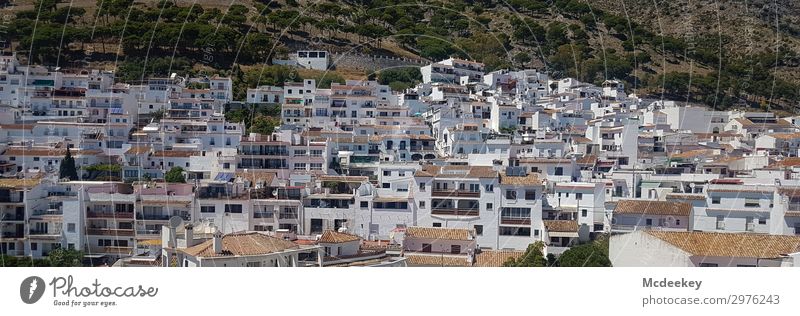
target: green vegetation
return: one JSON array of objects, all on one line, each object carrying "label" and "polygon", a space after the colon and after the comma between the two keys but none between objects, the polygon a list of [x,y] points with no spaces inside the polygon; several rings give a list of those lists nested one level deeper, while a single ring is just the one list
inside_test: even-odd
[{"label": "green vegetation", "polygon": [[559,256],[556,262],[557,265],[564,267],[611,267],[611,262],[608,256],[609,241],[607,236],[603,236],[592,242],[575,246],[570,248]]},{"label": "green vegetation", "polygon": [[225,113],[226,120],[233,122],[244,122],[247,133],[252,132],[269,135],[274,131],[276,127],[280,126],[280,105],[275,105],[257,106],[253,104],[249,104],[244,108],[233,110],[227,110]]},{"label": "green vegetation", "polygon": [[98,164],[82,167],[82,169],[87,173],[84,175],[86,179],[100,181],[118,181],[121,177],[121,173],[122,169],[121,165],[108,163],[106,164]]},{"label": "green vegetation", "polygon": [[71,154],[70,148],[68,147],[64,157],[59,167],[59,178],[64,179],[68,179],[74,181],[79,179],[76,166],[75,161]]},{"label": "green vegetation", "polygon": [[83,266],[83,253],[75,250],[59,249],[55,249],[50,252],[46,258],[40,259],[33,259],[30,257],[17,257],[4,255],[0,256],[0,266],[7,267],[78,267]]},{"label": "green vegetation", "polygon": [[[483,61],[489,70],[516,67],[534,67],[546,70],[556,77],[570,76],[597,84],[607,79],[621,79],[641,96],[665,97],[703,103],[723,109],[737,105],[790,107],[800,96],[800,79],[785,75],[800,63],[800,55],[785,43],[745,52],[729,35],[699,35],[691,39],[669,36],[643,25],[640,17],[614,14],[603,10],[604,4],[578,0],[476,0],[434,1],[423,4],[410,0],[352,1],[254,1],[251,6],[235,4],[223,9],[176,4],[172,1],[97,0],[96,13],[50,0],[37,0],[34,9],[17,12],[8,27],[8,37],[20,51],[30,50],[31,61],[50,65],[84,61],[113,62],[118,66],[118,79],[125,81],[136,81],[153,75],[164,76],[174,72],[192,75],[216,73],[234,77],[234,99],[243,100],[247,88],[265,84],[277,85],[302,79],[293,68],[270,65],[272,57],[282,57],[296,47],[336,47],[355,52],[386,55],[415,55],[435,61],[451,56]],[[418,81],[416,74],[402,70],[384,70],[377,78],[398,91]],[[321,88],[343,80],[339,73],[324,73],[315,76]],[[786,35],[797,37],[796,27],[780,25]],[[681,65],[669,69],[666,64]]]},{"label": "green vegetation", "polygon": [[405,67],[401,68],[393,68],[381,70],[378,74],[377,80],[380,84],[389,85],[393,91],[402,91],[406,89],[411,88],[422,81],[421,73],[418,68]]},{"label": "green vegetation", "polygon": [[504,267],[543,267],[547,265],[547,259],[544,255],[544,243],[540,242],[533,243],[529,245],[523,255],[517,259],[510,258],[505,262],[503,264]]},{"label": "green vegetation", "polygon": [[184,169],[181,167],[172,167],[165,175],[165,181],[169,183],[186,183],[184,174],[183,176]]}]

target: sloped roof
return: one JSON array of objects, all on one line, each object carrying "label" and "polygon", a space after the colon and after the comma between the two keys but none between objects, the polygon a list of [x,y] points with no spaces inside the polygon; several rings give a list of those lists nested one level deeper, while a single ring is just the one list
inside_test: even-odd
[{"label": "sloped roof", "polygon": [[406,230],[405,237],[411,237],[432,239],[455,240],[472,240],[473,230],[467,229],[449,228],[427,227],[408,227]]},{"label": "sloped roof", "polygon": [[547,231],[552,232],[578,232],[578,226],[577,221],[567,220],[543,220],[543,223]]},{"label": "sloped roof", "polygon": [[319,239],[318,243],[342,243],[356,241],[360,240],[360,237],[350,234],[337,232],[332,230],[326,230]]},{"label": "sloped roof", "polygon": [[183,252],[189,255],[197,257],[213,257],[240,256],[261,255],[280,252],[290,249],[297,249],[300,247],[293,242],[255,232],[248,233],[235,233],[222,236],[222,251],[218,253],[213,253],[213,238],[194,246],[184,249]]},{"label": "sloped roof", "polygon": [[684,251],[696,256],[736,257],[743,258],[778,258],[783,255],[798,252],[800,248],[800,236],[790,236],[744,233],[685,232],[669,231],[643,231],[646,233],[664,241]]},{"label": "sloped roof", "polygon": [[651,215],[685,216],[690,216],[692,209],[692,205],[688,203],[682,202],[658,201],[648,200],[619,200],[613,214]]}]

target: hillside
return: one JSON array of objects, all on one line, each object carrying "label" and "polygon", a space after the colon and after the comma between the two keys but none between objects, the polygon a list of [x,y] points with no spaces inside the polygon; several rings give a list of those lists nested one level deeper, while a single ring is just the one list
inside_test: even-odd
[{"label": "hillside", "polygon": [[[612,78],[625,79],[628,89],[642,96],[663,97],[704,103],[719,108],[749,106],[794,111],[800,88],[798,47],[800,42],[800,4],[788,1],[689,1],[585,0],[436,1],[420,2],[404,0],[368,1],[234,1],[232,5],[210,0],[190,1],[79,0],[56,4],[54,0],[18,0],[0,12],[13,16],[2,34],[35,62],[69,66],[89,63],[119,70],[121,79],[130,81],[175,71],[214,72],[234,75],[241,89],[257,84],[279,84],[288,79],[300,79],[302,73],[269,65],[272,57],[285,57],[288,52],[304,48],[325,49],[346,56],[353,53],[437,60],[451,55],[485,62],[490,69],[530,67],[545,69],[555,77],[570,76],[596,83]],[[327,82],[360,77],[355,69],[337,69],[340,73],[314,74],[327,77]]]}]

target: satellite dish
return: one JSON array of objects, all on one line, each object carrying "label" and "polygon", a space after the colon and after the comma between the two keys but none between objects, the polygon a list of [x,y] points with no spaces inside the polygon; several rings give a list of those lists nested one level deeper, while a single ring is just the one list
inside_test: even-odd
[{"label": "satellite dish", "polygon": [[168,224],[170,228],[175,229],[177,228],[182,224],[183,220],[181,217],[178,216],[174,216],[169,219],[169,224]]}]

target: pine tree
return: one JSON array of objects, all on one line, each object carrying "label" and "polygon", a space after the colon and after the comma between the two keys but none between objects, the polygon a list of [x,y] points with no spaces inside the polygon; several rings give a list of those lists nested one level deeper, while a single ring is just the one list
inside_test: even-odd
[{"label": "pine tree", "polygon": [[60,164],[59,171],[59,178],[64,179],[62,178],[67,178],[73,181],[78,180],[78,176],[74,158],[71,156],[71,152],[68,146],[65,156]]}]

